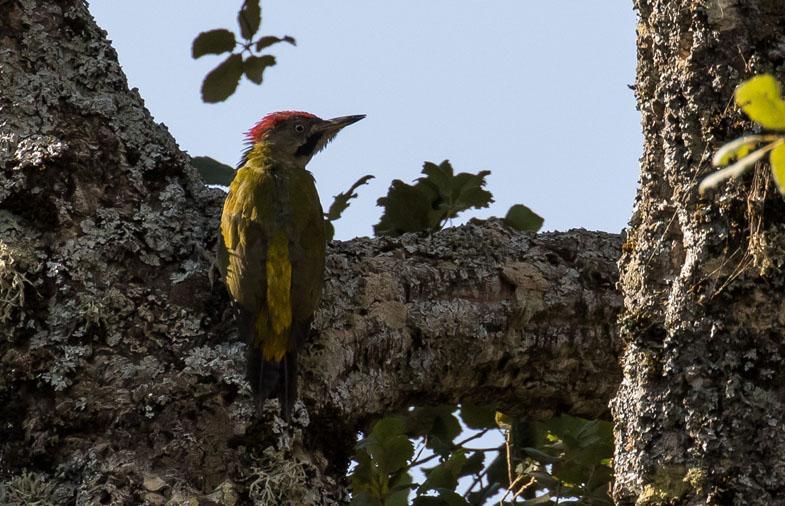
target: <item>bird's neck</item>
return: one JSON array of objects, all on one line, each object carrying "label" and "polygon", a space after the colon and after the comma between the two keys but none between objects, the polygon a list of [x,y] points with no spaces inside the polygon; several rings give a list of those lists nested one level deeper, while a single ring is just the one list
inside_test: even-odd
[{"label": "bird's neck", "polygon": [[291,171],[305,170],[305,166],[302,160],[295,157],[286,155],[274,146],[261,142],[256,142],[247,154],[244,165],[255,171],[267,172],[272,171],[285,173]]}]

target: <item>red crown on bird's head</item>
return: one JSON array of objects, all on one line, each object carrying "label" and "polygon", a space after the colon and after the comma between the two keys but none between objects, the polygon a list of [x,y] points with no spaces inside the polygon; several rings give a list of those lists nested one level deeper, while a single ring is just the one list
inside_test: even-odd
[{"label": "red crown on bird's head", "polygon": [[307,118],[313,119],[318,117],[315,115],[307,112],[297,111],[280,111],[267,114],[253,127],[246,133],[248,140],[254,142],[259,140],[265,132],[276,127],[281,122],[288,119],[296,117]]}]

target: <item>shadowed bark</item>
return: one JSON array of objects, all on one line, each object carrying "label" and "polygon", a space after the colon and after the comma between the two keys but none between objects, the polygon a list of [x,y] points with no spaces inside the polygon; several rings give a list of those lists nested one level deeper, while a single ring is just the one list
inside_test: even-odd
[{"label": "shadowed bark", "polygon": [[307,409],[297,409],[291,427],[270,416],[255,422],[248,385],[243,378],[243,344],[237,341],[225,290],[213,277],[210,260],[223,193],[205,188],[163,125],[154,123],[135,89],[129,91],[113,51],[81,1],[0,0],[0,403],[0,502],[12,500],[9,485],[28,484],[40,499],[59,504],[219,503],[333,504],[346,500],[345,463],[357,431],[368,418],[415,403],[497,400],[506,410],[541,418],[558,411],[587,416],[607,416],[607,403],[619,381],[615,321],[622,304],[615,288],[619,236],[580,230],[536,236],[511,232],[497,221],[473,224],[427,236],[408,235],[398,239],[361,239],[332,245],[328,261],[328,284],[309,347],[303,355],[302,393]]}]

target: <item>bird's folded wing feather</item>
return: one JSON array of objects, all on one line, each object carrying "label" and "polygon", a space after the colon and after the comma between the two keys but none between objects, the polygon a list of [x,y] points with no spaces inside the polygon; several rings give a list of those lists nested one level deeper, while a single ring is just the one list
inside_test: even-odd
[{"label": "bird's folded wing feather", "polygon": [[245,179],[251,175],[241,169],[232,184],[224,206],[221,222],[221,235],[219,239],[218,262],[228,290],[232,297],[248,310],[255,314],[262,309],[266,292],[266,262],[268,251],[267,239],[270,235],[263,223],[265,203],[256,202],[265,181],[256,181],[250,186]]}]

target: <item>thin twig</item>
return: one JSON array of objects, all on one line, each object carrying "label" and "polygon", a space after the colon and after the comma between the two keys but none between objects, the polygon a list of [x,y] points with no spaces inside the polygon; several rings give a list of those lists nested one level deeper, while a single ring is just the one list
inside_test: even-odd
[{"label": "thin twig", "polygon": [[517,492],[515,492],[512,498],[513,501],[530,487],[536,483],[536,480],[533,476],[527,483],[522,486],[521,487]]},{"label": "thin twig", "polygon": [[[480,432],[469,437],[451,446],[451,452],[458,448],[462,446],[470,441],[481,437],[487,433],[491,429],[485,429]],[[434,454],[420,461],[416,460],[412,462],[409,466],[410,468],[424,463],[429,461],[440,455]]]},{"label": "thin twig", "polygon": [[513,484],[512,464],[511,451],[510,439],[511,435],[511,431],[507,431],[505,439],[506,453],[507,464],[508,476],[508,483]]},{"label": "thin twig", "polygon": [[475,479],[472,484],[467,490],[464,494],[463,497],[466,499],[471,492],[478,483],[481,485],[482,478],[486,476],[490,467],[486,467],[482,472],[477,474]]}]

